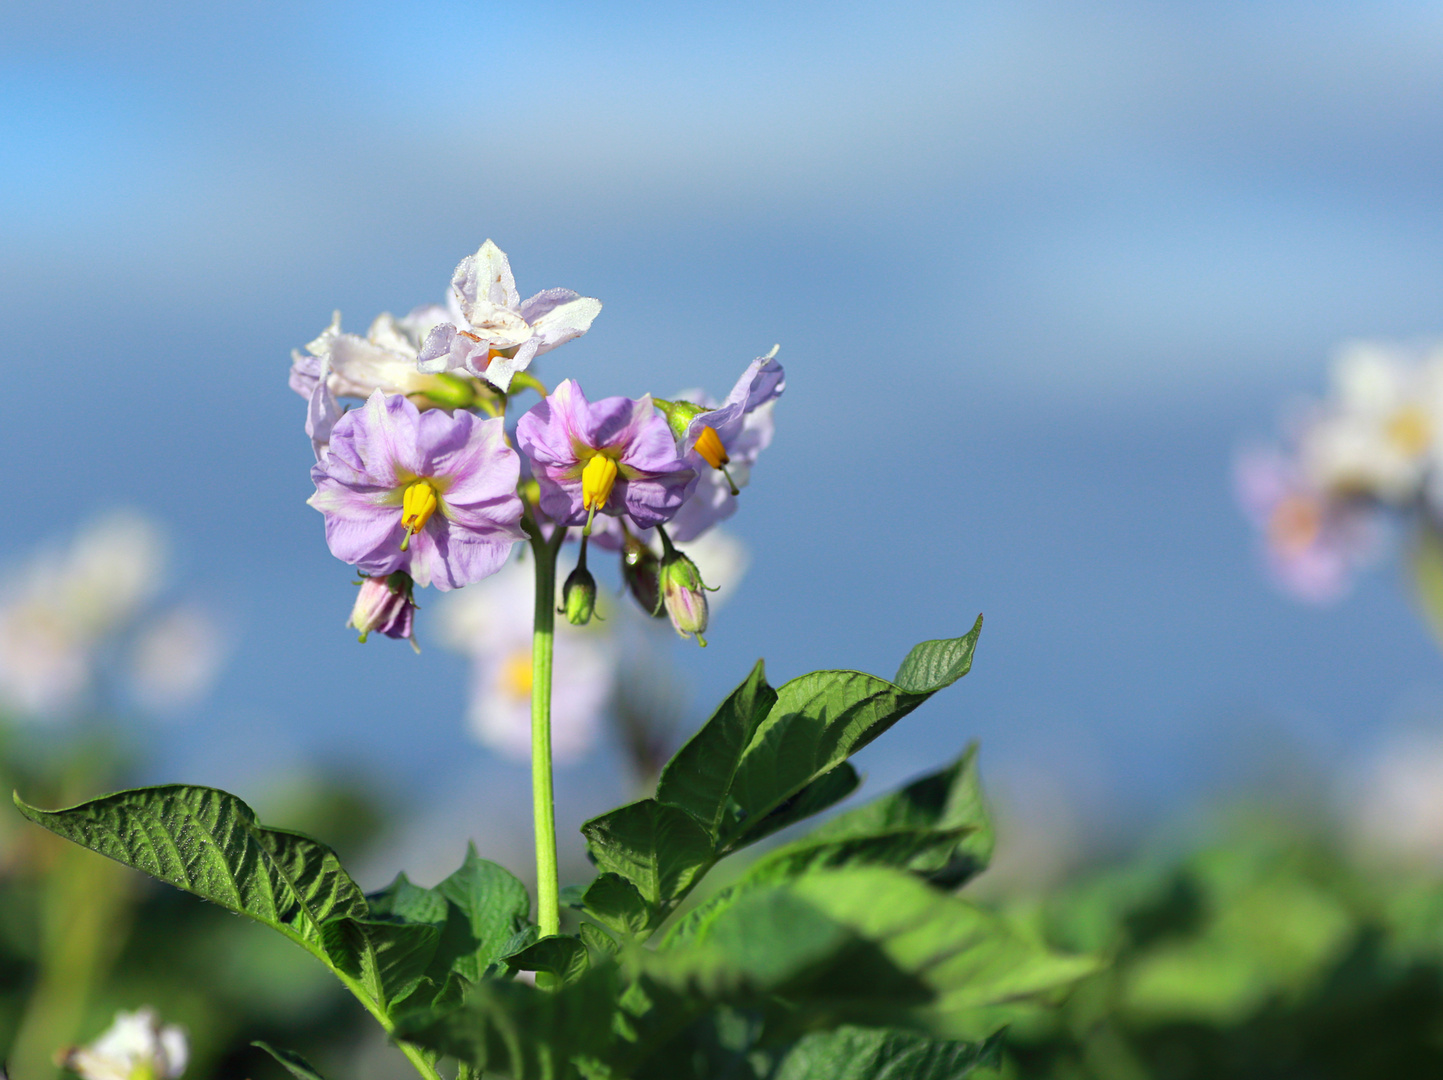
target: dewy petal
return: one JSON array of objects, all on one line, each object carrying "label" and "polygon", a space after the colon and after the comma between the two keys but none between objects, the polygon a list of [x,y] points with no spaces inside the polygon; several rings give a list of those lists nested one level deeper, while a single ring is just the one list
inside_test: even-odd
[{"label": "dewy petal", "polygon": [[[626,430],[626,448],[620,458],[621,464],[643,472],[658,474],[692,470],[678,457],[676,444],[668,423],[654,408],[651,398],[647,395],[635,403],[635,407]],[[625,399],[607,399],[602,404]]]},{"label": "dewy petal", "polygon": [[[764,408],[776,399],[785,390],[785,376],[781,365],[775,361],[775,346],[772,352],[751,362],[721,405],[715,409],[696,417],[690,422],[683,444],[694,466],[704,464],[692,453],[695,442],[704,427],[712,426],[730,456],[739,457],[737,445],[751,413]],[[756,451],[762,449],[770,440],[770,431]]]},{"label": "dewy petal", "polygon": [[462,311],[470,318],[469,306],[482,300],[496,306],[515,309],[520,301],[507,256],[488,238],[474,255],[468,257],[459,264],[453,276],[453,289],[462,307]]},{"label": "dewy petal", "polygon": [[446,305],[421,305],[396,322],[398,329],[405,335],[415,349],[426,339],[432,329],[441,324],[455,321]]},{"label": "dewy petal", "polygon": [[[463,343],[467,339],[458,339],[457,327],[450,322],[438,324],[428,331],[418,355],[417,368],[420,373],[435,374],[462,366],[462,361],[455,357],[454,352],[458,344]],[[464,346],[461,351],[465,352]]]},{"label": "dewy petal", "polygon": [[473,351],[474,362],[479,361],[477,366],[467,365],[471,373],[483,378],[504,392],[508,391],[511,381],[516,373],[525,369],[537,353],[540,342],[536,337],[531,337],[517,348],[515,355],[510,357],[500,356],[491,357],[488,349],[478,357]]},{"label": "dewy petal", "polygon": [[532,336],[532,330],[523,318],[513,310],[484,300],[479,301],[464,308],[470,332],[492,348],[508,349],[524,342]]},{"label": "dewy petal", "polygon": [[540,291],[517,306],[518,313],[530,324],[534,326],[541,317],[563,305],[580,298],[578,293],[573,290],[561,288],[553,288]]},{"label": "dewy petal", "polygon": [[398,332],[395,337],[400,339],[397,348],[386,348],[370,340],[351,334],[341,334],[332,343],[329,360],[333,377],[332,389],[339,396],[366,398],[377,389],[389,394],[409,394],[422,389],[426,381],[417,370],[415,350]]},{"label": "dewy petal", "polygon": [[542,354],[565,342],[585,334],[602,308],[601,302],[594,298],[577,296],[569,290],[548,290],[547,293],[569,293],[574,299],[551,306],[543,293],[527,301],[527,305],[535,305],[531,312],[524,305],[521,313],[531,325],[534,334],[540,341],[536,354]]}]

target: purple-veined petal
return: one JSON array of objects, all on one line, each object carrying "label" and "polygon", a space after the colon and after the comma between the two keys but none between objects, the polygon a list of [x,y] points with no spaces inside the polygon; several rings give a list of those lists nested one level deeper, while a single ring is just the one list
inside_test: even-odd
[{"label": "purple-veined petal", "polygon": [[399,549],[404,532],[400,522],[400,492],[384,487],[361,488],[348,485],[326,473],[328,463],[320,463],[311,470],[317,491],[307,502],[324,514],[327,544],[336,557],[372,575],[387,574],[403,568],[408,554]]}]

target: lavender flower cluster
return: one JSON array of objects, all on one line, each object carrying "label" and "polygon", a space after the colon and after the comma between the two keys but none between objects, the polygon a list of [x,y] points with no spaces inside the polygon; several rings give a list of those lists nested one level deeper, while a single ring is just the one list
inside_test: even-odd
[{"label": "lavender flower cluster", "polygon": [[1390,524],[1400,519],[1434,530],[1443,522],[1443,345],[1411,346],[1359,341],[1341,348],[1334,365],[1331,394],[1325,401],[1302,404],[1286,425],[1283,444],[1250,449],[1237,455],[1234,481],[1239,502],[1260,533],[1265,560],[1277,583],[1297,597],[1322,604],[1344,595],[1358,570],[1377,559]]},{"label": "lavender flower cluster", "polygon": [[[489,239],[456,267],[446,306],[421,306],[402,318],[381,314],[364,337],[341,331],[339,315],[304,351],[294,351],[289,384],[308,401],[306,429],[315,451],[313,506],[323,514],[331,553],[366,575],[350,623],[365,638],[371,631],[414,641],[414,586],[452,590],[480,581],[502,569],[514,544],[530,536],[582,541],[581,573],[588,539],[621,554],[624,575],[635,597],[653,614],[667,613],[680,634],[701,636],[707,621],[705,587],[697,567],[672,544],[694,539],[735,511],[737,494],[772,435],[771,407],[786,385],[773,351],[753,361],[720,404],[697,391],[669,399],[610,397],[592,402],[570,378],[549,392],[529,371],[533,359],[585,333],[601,309],[601,302],[566,289],[546,289],[522,302],[506,255]],[[506,413],[512,397],[531,389],[542,399],[511,424]],[[572,622],[585,622],[591,611],[569,581],[565,605]],[[363,404],[343,410],[347,398]]]}]

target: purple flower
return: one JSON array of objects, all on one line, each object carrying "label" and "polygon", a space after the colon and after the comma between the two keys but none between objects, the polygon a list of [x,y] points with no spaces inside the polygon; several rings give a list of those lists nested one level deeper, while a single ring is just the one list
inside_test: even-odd
[{"label": "purple flower", "polygon": [[[736,512],[738,490],[749,482],[751,467],[773,438],[772,405],[785,389],[784,369],[775,361],[776,347],[770,353],[751,362],[722,405],[690,418],[679,447],[700,476],[695,491],[673,518],[669,531],[677,542],[689,541]],[[712,404],[703,394],[690,398],[699,406]]]},{"label": "purple flower", "polygon": [[442,323],[430,331],[420,351],[418,367],[423,374],[459,369],[486,380],[506,392],[515,373],[525,369],[534,357],[585,333],[601,309],[601,301],[564,289],[547,289],[521,302],[507,257],[489,238],[476,253],[460,262],[453,276],[452,287],[459,321]]},{"label": "purple flower", "polygon": [[437,409],[422,413],[405,396],[385,396],[378,389],[363,406],[338,418],[331,432],[328,455],[311,469],[316,491],[308,503],[325,514],[327,542],[333,554],[373,577],[405,571],[421,586],[432,584],[445,591],[483,579],[501,566],[515,541],[525,538],[518,526],[523,507],[516,493],[520,459],[507,443],[501,418],[483,420],[460,409],[453,414]]},{"label": "purple flower", "polygon": [[1308,482],[1297,463],[1274,449],[1260,449],[1240,453],[1235,466],[1235,487],[1239,503],[1263,535],[1266,560],[1271,574],[1283,589],[1299,598],[1319,605],[1334,601],[1347,592],[1356,571],[1373,561],[1379,552],[1381,531],[1377,507],[1359,501],[1330,495]]},{"label": "purple flower", "polygon": [[517,427],[517,442],[530,461],[539,486],[541,510],[559,525],[588,525],[597,511],[612,516],[627,515],[637,527],[647,528],[670,520],[696,483],[696,473],[678,455],[676,442],[665,418],[656,412],[649,396],[636,400],[616,396],[590,404],[574,380],[566,380],[521,418]]}]

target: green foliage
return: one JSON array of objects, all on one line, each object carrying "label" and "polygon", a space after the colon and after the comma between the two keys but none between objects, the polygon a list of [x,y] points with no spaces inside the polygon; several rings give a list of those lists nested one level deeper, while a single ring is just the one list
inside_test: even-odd
[{"label": "green foliage", "polygon": [[979,1067],[995,1067],[1001,1040],[999,1035],[979,1044],[936,1040],[907,1031],[885,1028],[844,1026],[835,1030],[804,1036],[777,1061],[771,1080],[874,1080],[894,1077],[909,1080],[953,1080],[970,1074]]},{"label": "green foliage", "polygon": [[595,917],[618,931],[638,922],[634,935],[643,937],[655,930],[720,858],[844,799],[859,782],[847,759],[940,690],[968,673],[983,620],[980,615],[971,631],[962,638],[927,642],[914,647],[901,666],[896,683],[854,671],[818,671],[793,680],[774,691],[768,684],[760,662],[662,771],[656,797],[639,801],[587,822],[582,829],[597,867],[632,883],[645,905],[645,914],[628,908],[621,919],[612,906]]},{"label": "green foliage", "polygon": [[[1057,956],[1008,923],[949,892],[986,864],[993,844],[971,749],[950,766],[833,820],[762,858],[739,881],[682,921],[655,948],[644,944],[720,858],[839,802],[860,783],[847,758],[969,669],[981,620],[966,637],[916,646],[892,682],[849,670],[815,672],[772,690],[759,664],[661,773],[657,796],[620,807],[582,827],[599,872],[592,882],[565,895],[584,918],[577,935],[537,936],[526,891],[510,873],[469,851],[462,867],[432,889],[399,875],[385,890],[364,897],[327,846],[298,834],[261,827],[244,802],[212,789],[174,786],[123,792],[52,813],[16,802],[27,816],[58,834],[272,927],[320,959],[395,1036],[422,1073],[433,1078],[440,1054],[455,1057],[466,1075],[487,1071],[521,1080],[710,1077],[768,1080],[961,1077],[995,1059],[996,1033],[1017,1003],[1041,1000],[1096,968],[1092,958]],[[299,1080],[320,1080],[303,1058],[265,1046]],[[537,972],[538,986],[513,978],[517,972]]]},{"label": "green foliage", "polygon": [[1443,891],[1436,876],[1353,861],[1332,836],[1286,818],[1248,816],[1208,843],[1182,856],[1137,858],[1118,868],[1095,871],[1048,896],[1032,916],[1039,931],[1055,943],[1109,952],[1112,963],[1080,986],[1061,1013],[1032,1016],[1010,1038],[1010,1072],[1017,1077],[1092,1080],[1152,1076],[1189,1080],[1226,1076],[1249,1080],[1286,1076],[1345,1078],[1443,1075],[1438,1019],[1443,1011]]},{"label": "green foliage", "polygon": [[402,877],[368,901],[328,846],[297,833],[262,827],[249,806],[230,794],[207,788],[170,785],[116,793],[65,810],[41,811],[15,798],[21,813],[59,835],[279,931],[323,962],[389,1031],[394,1008],[425,987],[427,1000],[438,1005],[458,998],[463,983],[478,981],[498,962],[506,942],[525,923],[530,901],[523,886],[509,873],[469,852],[464,866],[434,890],[418,888]]}]

